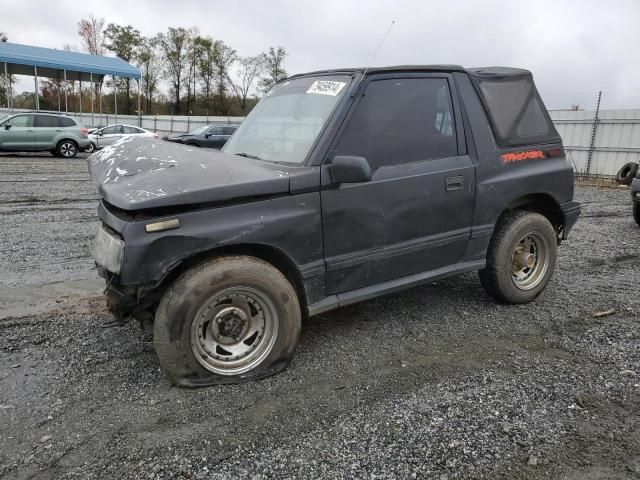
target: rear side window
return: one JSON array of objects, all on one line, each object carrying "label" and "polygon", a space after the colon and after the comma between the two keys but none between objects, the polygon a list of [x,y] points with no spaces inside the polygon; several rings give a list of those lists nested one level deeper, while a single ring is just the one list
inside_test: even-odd
[{"label": "rear side window", "polygon": [[224,131],[222,127],[215,127],[209,131],[210,134],[215,135],[223,135],[224,133]]},{"label": "rear side window", "polygon": [[370,82],[365,92],[336,147],[336,155],[364,156],[374,170],[380,167],[458,155],[451,98],[447,80],[443,78],[393,78],[395,79],[374,80]]},{"label": "rear side window", "polygon": [[226,135],[232,135],[236,129],[235,127],[223,127],[223,134]]},{"label": "rear side window", "polygon": [[33,115],[19,115],[8,120],[8,123],[15,127],[32,127],[33,125]]},{"label": "rear side window", "polygon": [[122,132],[122,126],[120,125],[116,125],[114,126],[110,126],[103,129],[102,128],[102,132],[104,135],[111,134],[121,134]]},{"label": "rear side window", "polygon": [[553,143],[561,141],[559,136],[536,89],[530,74],[516,76],[494,77],[486,78],[472,77],[489,117],[496,141],[500,147],[511,147],[545,143]]},{"label": "rear side window", "polygon": [[35,128],[59,128],[58,117],[54,116],[42,115],[35,115]]},{"label": "rear side window", "polygon": [[126,134],[137,134],[142,133],[142,131],[134,127],[124,126],[123,127],[123,133]]},{"label": "rear side window", "polygon": [[58,119],[60,127],[71,127],[76,126],[76,123],[71,118],[65,117],[59,117]]}]

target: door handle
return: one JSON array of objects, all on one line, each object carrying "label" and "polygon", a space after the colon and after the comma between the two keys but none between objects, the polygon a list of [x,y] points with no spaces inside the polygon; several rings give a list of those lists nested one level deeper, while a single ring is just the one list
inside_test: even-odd
[{"label": "door handle", "polygon": [[452,191],[459,190],[463,189],[464,183],[464,178],[461,174],[456,176],[446,177],[445,182],[445,187],[446,191]]}]

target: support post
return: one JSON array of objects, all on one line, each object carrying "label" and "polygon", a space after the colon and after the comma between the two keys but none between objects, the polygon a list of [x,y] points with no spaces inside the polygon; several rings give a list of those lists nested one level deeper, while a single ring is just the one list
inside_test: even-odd
[{"label": "support post", "polygon": [[12,104],[11,83],[11,79],[8,72],[8,66],[6,62],[4,64],[4,70],[6,82],[5,91],[5,93],[7,97],[7,107],[11,112],[12,108]]},{"label": "support post", "polygon": [[35,99],[35,108],[37,112],[39,109],[39,105],[38,84],[38,79],[37,68],[34,64],[34,77],[35,93],[34,91]]},{"label": "support post", "polygon": [[116,77],[112,75],[114,86],[114,109],[115,123],[118,123],[117,101],[117,86]]},{"label": "support post", "polygon": [[593,123],[590,144],[588,151],[587,162],[586,168],[587,178],[589,178],[591,174],[591,167],[593,152],[595,147],[595,143],[598,123],[599,123],[599,112],[602,94],[602,91],[599,91],[598,96],[596,108]]},{"label": "support post", "polygon": [[82,117],[82,84],[81,75],[80,73],[79,86],[79,109],[80,117]]},{"label": "support post", "polygon": [[95,96],[94,88],[95,86],[93,80],[93,76],[91,72],[90,74],[90,88],[91,96],[90,94],[91,104],[91,123],[92,127],[95,126],[94,121],[94,94]]},{"label": "support post", "polygon": [[141,100],[141,79],[137,79],[138,94],[137,98],[138,118],[138,125],[141,129],[142,127],[142,121]]},{"label": "support post", "polygon": [[64,78],[64,87],[65,107],[65,113],[68,113],[68,94],[67,90],[68,90],[67,80],[66,69],[63,70]]},{"label": "support post", "polygon": [[61,84],[59,72],[58,70],[56,75],[57,85],[57,92],[58,108],[58,112],[62,111],[61,110],[61,103],[60,86]]}]

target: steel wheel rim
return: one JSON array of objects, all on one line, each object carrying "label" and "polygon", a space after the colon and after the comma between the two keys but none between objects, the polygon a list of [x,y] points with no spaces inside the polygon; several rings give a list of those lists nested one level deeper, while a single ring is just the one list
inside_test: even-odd
[{"label": "steel wheel rim", "polygon": [[61,153],[64,157],[68,157],[72,156],[75,152],[75,147],[70,143],[66,142],[61,145],[60,148]]},{"label": "steel wheel rim", "polygon": [[209,297],[198,310],[192,321],[190,333],[190,342],[192,351],[199,364],[208,371],[221,375],[236,375],[248,372],[261,363],[271,351],[277,338],[279,323],[277,319],[277,312],[273,303],[266,294],[254,288],[237,286],[225,289]]},{"label": "steel wheel rim", "polygon": [[536,232],[530,232],[523,236],[516,244],[513,251],[511,259],[511,278],[516,287],[522,290],[531,290],[540,284],[548,270],[549,266],[549,247],[548,242],[543,236]]}]

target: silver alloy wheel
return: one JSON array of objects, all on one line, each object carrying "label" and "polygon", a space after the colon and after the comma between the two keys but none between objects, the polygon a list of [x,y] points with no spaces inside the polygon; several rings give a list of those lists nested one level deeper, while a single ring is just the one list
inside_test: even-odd
[{"label": "silver alloy wheel", "polygon": [[524,235],[516,245],[513,252],[511,260],[511,273],[512,279],[517,288],[524,290],[529,290],[536,287],[544,278],[549,266],[549,246],[547,240],[541,235],[536,232],[531,232]]},{"label": "silver alloy wheel", "polygon": [[197,361],[208,371],[221,375],[236,375],[248,372],[262,362],[271,351],[277,337],[279,324],[275,307],[266,294],[254,288],[238,286],[228,288],[214,294],[204,302],[192,320],[190,335],[191,349]]},{"label": "silver alloy wheel", "polygon": [[60,146],[60,152],[63,157],[68,157],[66,158],[72,157],[76,154],[76,150],[75,145],[71,142],[63,142]]}]

